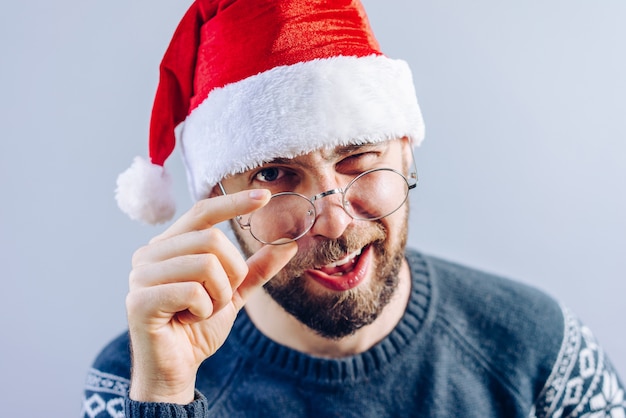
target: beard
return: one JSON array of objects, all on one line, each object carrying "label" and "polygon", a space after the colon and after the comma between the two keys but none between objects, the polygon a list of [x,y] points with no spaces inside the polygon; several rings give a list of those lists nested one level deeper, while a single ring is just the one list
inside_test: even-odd
[{"label": "beard", "polygon": [[[367,222],[366,228],[349,229],[337,240],[326,240],[315,245],[310,251],[299,253],[273,278],[264,285],[264,290],[284,309],[302,323],[322,337],[336,340],[353,334],[361,328],[374,322],[390,301],[398,286],[399,280],[398,274],[401,267],[408,234],[408,205],[405,205],[403,220],[397,232],[390,234],[380,221]],[[308,284],[304,274],[305,270],[333,262],[360,248],[371,245],[375,267],[368,283],[343,292],[315,293],[307,289]],[[252,253],[237,230],[235,234],[244,253],[249,257]]]}]

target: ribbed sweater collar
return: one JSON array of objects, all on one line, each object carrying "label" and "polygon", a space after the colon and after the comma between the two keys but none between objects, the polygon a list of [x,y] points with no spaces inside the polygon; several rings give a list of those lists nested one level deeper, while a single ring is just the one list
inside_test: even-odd
[{"label": "ribbed sweater collar", "polygon": [[427,263],[419,253],[407,249],[406,256],[410,266],[412,282],[411,296],[405,314],[393,331],[380,342],[365,352],[357,355],[336,359],[319,358],[304,354],[276,343],[268,338],[255,327],[243,309],[230,335],[240,354],[275,369],[277,373],[283,372],[291,376],[296,375],[308,380],[322,382],[329,384],[356,382],[363,379],[368,379],[396,357],[401,354],[402,350],[416,338],[425,321],[432,304],[432,283]]}]

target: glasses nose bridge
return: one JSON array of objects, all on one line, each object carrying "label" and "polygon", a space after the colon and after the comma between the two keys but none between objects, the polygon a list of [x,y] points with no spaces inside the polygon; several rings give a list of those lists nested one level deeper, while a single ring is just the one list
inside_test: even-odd
[{"label": "glasses nose bridge", "polygon": [[342,201],[343,199],[344,189],[342,188],[333,188],[335,189],[330,189],[320,193],[313,196],[309,199],[313,204],[318,200],[322,199],[322,198],[336,194],[341,194],[342,196]]},{"label": "glasses nose bridge", "polygon": [[324,198],[335,195],[339,195],[339,205],[345,212],[349,214],[348,210],[345,206],[345,188],[338,187],[336,188],[330,189],[312,196],[309,200],[314,207],[316,214],[316,219],[320,212],[316,206],[316,202]]}]

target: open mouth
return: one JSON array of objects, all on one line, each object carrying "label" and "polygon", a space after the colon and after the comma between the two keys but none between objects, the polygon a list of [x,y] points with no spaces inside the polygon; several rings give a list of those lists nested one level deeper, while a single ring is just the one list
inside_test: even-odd
[{"label": "open mouth", "polygon": [[357,258],[361,253],[363,249],[362,248],[348,254],[343,258],[332,263],[322,266],[316,267],[316,269],[325,273],[332,276],[342,275],[343,274],[352,271],[357,261]]},{"label": "open mouth", "polygon": [[323,266],[319,266],[313,269],[306,270],[307,275],[326,288],[335,291],[344,291],[357,287],[367,276],[372,258],[372,248],[370,244],[364,247],[348,254],[341,259]]}]

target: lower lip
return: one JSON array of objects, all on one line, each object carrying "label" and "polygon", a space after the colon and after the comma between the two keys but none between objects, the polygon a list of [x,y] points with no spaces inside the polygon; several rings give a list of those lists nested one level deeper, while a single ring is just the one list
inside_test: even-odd
[{"label": "lower lip", "polygon": [[305,271],[307,275],[327,289],[335,291],[346,291],[357,287],[367,276],[372,257],[372,249],[371,245],[364,248],[357,261],[353,269],[349,272],[345,274],[337,276],[332,276],[324,273],[319,270],[310,269]]}]

